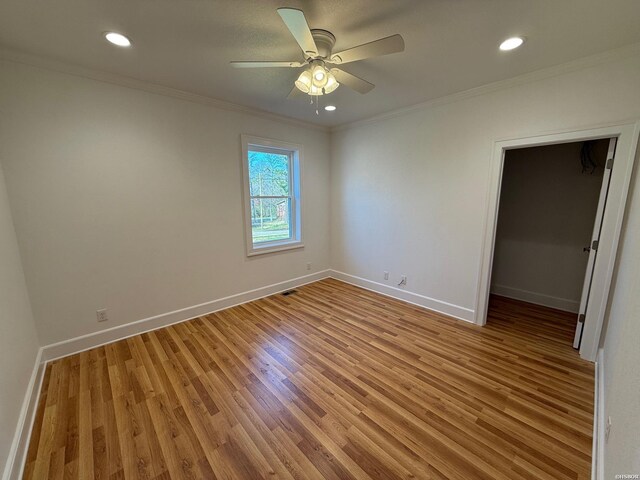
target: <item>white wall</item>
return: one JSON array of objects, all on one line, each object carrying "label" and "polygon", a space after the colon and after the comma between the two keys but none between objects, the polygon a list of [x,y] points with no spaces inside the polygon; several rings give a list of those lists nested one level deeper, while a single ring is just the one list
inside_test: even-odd
[{"label": "white wall", "polygon": [[502,181],[498,221],[495,244],[491,291],[505,296],[574,312],[578,310],[588,256],[582,249],[590,244],[606,160],[608,139],[595,142],[593,156],[600,166],[592,173],[582,171],[580,160],[582,142],[510,150],[506,153]]},{"label": "white wall", "polygon": [[[43,345],[213,300],[325,269],[329,267],[329,134],[324,131],[236,112],[5,61],[0,82],[0,107],[5,120],[0,131],[0,150],[32,307]],[[241,180],[241,133],[303,144],[303,223],[304,249],[250,258],[245,256]],[[97,324],[95,310],[107,307],[110,321]],[[312,272],[306,270],[306,262],[312,262]]]},{"label": "white wall", "polygon": [[[6,462],[17,425],[29,381],[35,364],[38,347],[38,340],[30,306],[13,224],[8,201],[2,169],[0,167],[0,475]],[[5,129],[8,119],[0,115],[0,130]]]},{"label": "white wall", "polygon": [[640,443],[639,439],[640,425],[640,353],[638,346],[640,338],[640,251],[640,179],[638,162],[636,163],[617,260],[616,273],[612,289],[608,321],[604,341],[604,418],[611,417],[612,425],[609,440],[604,446],[605,479],[613,478],[617,474],[640,474]]},{"label": "white wall", "polygon": [[[407,290],[435,300],[443,311],[456,312],[466,308],[468,320],[473,319],[477,292],[482,242],[486,213],[489,168],[494,140],[520,137],[560,130],[573,130],[640,117],[640,57],[636,54],[601,64],[450,102],[438,102],[428,107],[414,109],[398,115],[337,130],[332,136],[332,267],[348,274],[391,285],[398,284],[401,273],[408,276]],[[383,270],[391,271],[390,281],[383,280]]]}]

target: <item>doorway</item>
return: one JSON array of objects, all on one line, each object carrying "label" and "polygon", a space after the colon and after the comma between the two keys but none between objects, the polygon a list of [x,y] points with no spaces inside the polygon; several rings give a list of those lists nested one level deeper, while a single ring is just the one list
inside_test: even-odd
[{"label": "doorway", "polygon": [[[573,314],[575,326],[574,348],[579,348],[595,260],[597,256],[597,244],[606,201],[611,163],[607,161],[614,156],[616,139],[600,139],[540,146],[511,149],[505,153],[495,243],[490,292],[492,294]],[[552,310],[540,310],[541,320],[555,317]],[[558,313],[557,318],[565,322],[573,316]]]},{"label": "doorway", "polygon": [[481,326],[486,324],[492,272],[500,193],[505,155],[511,149],[613,138],[617,139],[614,162],[609,184],[606,208],[603,215],[596,261],[594,267],[589,294],[589,305],[586,312],[579,355],[586,360],[595,361],[599,343],[615,261],[624,211],[640,130],[640,121],[582,130],[548,134],[495,141],[490,165],[487,203],[476,299],[475,323]]}]

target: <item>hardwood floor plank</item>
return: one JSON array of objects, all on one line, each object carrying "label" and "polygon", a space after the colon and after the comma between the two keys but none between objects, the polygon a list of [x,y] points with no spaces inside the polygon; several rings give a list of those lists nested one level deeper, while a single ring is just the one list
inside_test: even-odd
[{"label": "hardwood floor plank", "polygon": [[46,369],[24,472],[24,479],[117,480],[224,479],[228,480],[301,479],[587,479],[590,473],[593,412],[593,364],[582,361],[571,347],[575,319],[572,314],[499,297],[491,297],[488,324],[482,328],[329,278],[297,289],[292,296],[275,295],[51,362]]}]

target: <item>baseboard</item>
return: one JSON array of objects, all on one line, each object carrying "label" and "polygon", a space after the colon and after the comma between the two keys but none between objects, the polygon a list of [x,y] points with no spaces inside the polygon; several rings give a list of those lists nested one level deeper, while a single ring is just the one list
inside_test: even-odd
[{"label": "baseboard", "polygon": [[411,303],[439,313],[445,314],[452,317],[472,323],[474,323],[474,310],[431,298],[426,296],[392,286],[383,284],[335,270],[331,270],[330,276],[350,284],[358,286],[377,293]]},{"label": "baseboard", "polygon": [[553,308],[573,313],[577,313],[579,309],[579,302],[574,300],[558,297],[548,295],[526,290],[516,288],[502,285],[492,285],[490,291],[494,294],[539,305]]},{"label": "baseboard", "polygon": [[330,276],[330,269],[322,271],[240,293],[197,305],[121,325],[42,347],[42,361],[46,362],[80,352],[126,338],[184,321],[255,300],[326,278]]},{"label": "baseboard", "polygon": [[605,424],[604,382],[604,351],[601,347],[598,351],[595,367],[594,415],[592,463],[592,469],[591,480],[604,480],[604,446],[606,429]]},{"label": "baseboard", "polygon": [[22,478],[25,461],[32,429],[35,418],[40,391],[46,365],[42,360],[42,348],[40,348],[37,354],[34,366],[27,388],[20,412],[17,426],[5,466],[2,478],[4,480],[17,480]]}]

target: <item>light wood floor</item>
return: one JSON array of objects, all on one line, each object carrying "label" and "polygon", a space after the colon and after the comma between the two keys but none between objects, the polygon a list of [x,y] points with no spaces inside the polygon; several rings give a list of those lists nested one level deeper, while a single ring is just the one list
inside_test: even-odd
[{"label": "light wood floor", "polygon": [[330,279],[304,286],[291,296],[277,295],[52,362],[48,365],[26,467],[26,479],[265,479],[269,478],[328,479],[571,479],[589,479],[592,426],[593,366],[581,360],[571,346],[574,316],[498,297],[492,299],[490,321],[484,329]]}]

